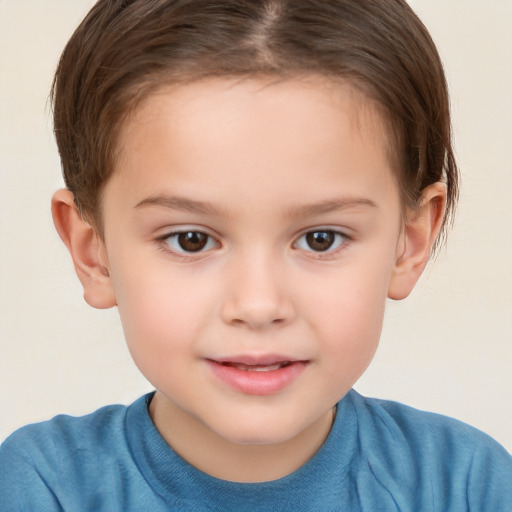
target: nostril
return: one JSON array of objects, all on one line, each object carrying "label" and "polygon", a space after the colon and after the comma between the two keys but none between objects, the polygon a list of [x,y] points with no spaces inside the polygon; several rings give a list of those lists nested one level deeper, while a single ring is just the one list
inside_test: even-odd
[{"label": "nostril", "polygon": [[264,329],[272,327],[280,327],[288,322],[288,316],[281,314],[275,314],[277,311],[264,310],[266,311],[260,310],[231,311],[232,315],[230,315],[228,311],[224,310],[223,313],[223,318],[225,322],[234,327],[245,327],[251,329]]},{"label": "nostril", "polygon": [[262,318],[258,319],[253,318],[247,319],[234,318],[230,320],[229,319],[229,323],[234,326],[242,326],[246,325],[252,328],[263,328],[266,326],[278,326],[284,324],[287,320],[283,318],[278,318],[268,321]]}]

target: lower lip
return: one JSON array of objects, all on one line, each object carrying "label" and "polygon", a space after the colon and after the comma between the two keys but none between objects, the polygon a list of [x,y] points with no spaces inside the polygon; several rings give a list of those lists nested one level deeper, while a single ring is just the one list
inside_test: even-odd
[{"label": "lower lip", "polygon": [[222,382],[238,392],[254,395],[270,395],[278,393],[293,383],[306,368],[308,362],[298,361],[279,369],[266,371],[250,371],[242,370],[213,361],[209,360],[207,362],[215,376]]}]

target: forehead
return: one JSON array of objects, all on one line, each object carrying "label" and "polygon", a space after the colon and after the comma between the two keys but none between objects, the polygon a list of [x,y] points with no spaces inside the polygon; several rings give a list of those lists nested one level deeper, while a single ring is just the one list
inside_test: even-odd
[{"label": "forehead", "polygon": [[201,112],[213,111],[212,99],[219,112],[229,113],[229,106],[234,104],[237,100],[247,108],[260,102],[259,108],[263,102],[277,102],[292,109],[298,107],[303,111],[316,102],[315,109],[323,107],[329,110],[343,109],[345,114],[350,114],[355,123],[363,122],[380,123],[383,129],[386,121],[381,106],[372,97],[364,92],[357,82],[341,78],[331,78],[321,75],[276,76],[257,75],[246,77],[211,77],[186,82],[164,83],[148,88],[148,93],[138,100],[131,112],[125,119],[120,133],[126,135],[132,126],[149,121],[160,112],[162,104],[166,102],[166,109],[176,112],[187,110],[192,112],[207,108]]},{"label": "forehead", "polygon": [[273,127],[267,123],[274,117],[286,115],[285,120],[296,121],[302,118],[309,122],[314,118],[318,126],[328,121],[335,125],[339,112],[349,124],[344,123],[355,135],[364,137],[368,142],[382,144],[389,150],[391,145],[389,123],[380,104],[365,94],[354,84],[346,80],[329,78],[317,75],[305,75],[286,79],[272,76],[247,78],[210,78],[184,83],[158,86],[136,104],[122,124],[118,139],[118,152],[122,155],[133,141],[161,121],[168,122],[164,117],[174,116],[177,130],[197,129],[198,133],[206,129],[208,122],[218,132],[228,117],[232,123],[236,114],[250,117],[251,125],[257,128],[258,122],[266,123],[266,130]]},{"label": "forehead", "polygon": [[[212,79],[161,88],[146,98],[125,122],[119,138],[119,157],[112,181],[139,182],[135,189],[149,193],[158,185],[173,187],[178,179],[201,185],[204,190],[215,190],[221,186],[227,191],[228,180],[234,187],[255,186],[250,180],[264,181],[269,190],[281,189],[290,191],[300,182],[308,182],[312,193],[318,186],[320,196],[330,176],[355,182],[362,169],[369,170],[367,181],[373,182],[376,194],[384,181],[393,175],[385,122],[374,102],[349,84],[318,77],[305,77],[291,80],[262,79]],[[324,171],[322,181],[319,175],[320,170]]]}]

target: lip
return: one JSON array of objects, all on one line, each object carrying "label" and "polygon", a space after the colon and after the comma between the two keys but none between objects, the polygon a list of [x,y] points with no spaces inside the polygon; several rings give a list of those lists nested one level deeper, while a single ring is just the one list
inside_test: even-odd
[{"label": "lip", "polygon": [[270,355],[258,356],[245,355],[231,358],[211,359],[205,359],[214,376],[227,386],[238,392],[253,395],[270,395],[278,393],[293,383],[302,373],[307,368],[308,360],[298,360],[281,356]]}]

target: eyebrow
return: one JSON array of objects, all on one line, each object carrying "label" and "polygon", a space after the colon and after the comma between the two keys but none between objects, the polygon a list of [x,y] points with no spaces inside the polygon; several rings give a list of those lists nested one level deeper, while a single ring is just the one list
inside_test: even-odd
[{"label": "eyebrow", "polygon": [[[155,206],[199,214],[204,214],[220,216],[227,216],[225,211],[208,202],[193,200],[185,197],[164,195],[152,195],[142,200],[136,204],[135,208],[139,208]],[[361,207],[365,209],[372,208],[377,208],[377,204],[372,200],[365,198],[339,198],[310,204],[293,206],[286,210],[285,216],[291,218],[304,217],[328,213],[334,211],[352,209]]]},{"label": "eyebrow", "polygon": [[367,198],[341,198],[339,199],[326,200],[318,203],[314,203],[305,205],[293,206],[287,210],[286,215],[289,217],[303,217],[322,214],[340,210],[355,209],[362,207],[364,209],[371,209],[379,207],[375,202]]},{"label": "eyebrow", "polygon": [[155,206],[201,214],[206,214],[224,216],[224,212],[216,207],[212,204],[207,202],[199,201],[177,196],[159,195],[152,195],[139,202],[135,207],[136,208]]}]

